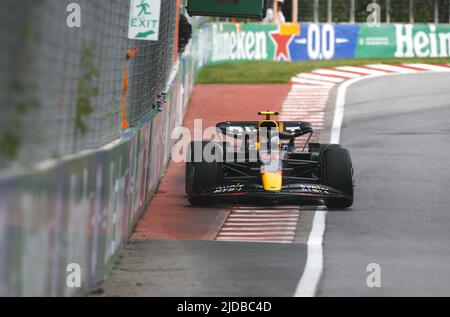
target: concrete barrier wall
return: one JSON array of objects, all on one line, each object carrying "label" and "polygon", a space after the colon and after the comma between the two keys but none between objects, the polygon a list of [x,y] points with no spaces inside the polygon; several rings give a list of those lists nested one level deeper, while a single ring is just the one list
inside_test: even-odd
[{"label": "concrete barrier wall", "polygon": [[[70,296],[82,294],[93,287],[107,275],[120,255],[122,248],[155,192],[169,158],[172,145],[171,132],[175,127],[181,125],[196,75],[201,63],[197,55],[199,41],[196,35],[167,86],[167,102],[161,113],[153,112],[136,128],[125,132],[122,138],[98,150],[76,154],[58,161],[43,162],[29,171],[20,170],[20,174],[10,171],[11,176],[0,177],[0,296]],[[81,277],[81,287],[76,287],[78,269]]]}]

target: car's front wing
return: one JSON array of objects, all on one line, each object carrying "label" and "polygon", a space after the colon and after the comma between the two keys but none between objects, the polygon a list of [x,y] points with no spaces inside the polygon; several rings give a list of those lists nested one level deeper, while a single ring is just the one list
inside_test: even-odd
[{"label": "car's front wing", "polygon": [[303,183],[284,185],[281,191],[268,191],[264,190],[263,186],[254,184],[238,184],[232,185],[226,185],[208,188],[203,190],[199,196],[216,197],[218,202],[235,201],[240,199],[251,198],[277,200],[290,200],[294,199],[303,200],[320,200],[326,198],[345,198],[348,196],[340,191],[330,187],[318,184]]}]

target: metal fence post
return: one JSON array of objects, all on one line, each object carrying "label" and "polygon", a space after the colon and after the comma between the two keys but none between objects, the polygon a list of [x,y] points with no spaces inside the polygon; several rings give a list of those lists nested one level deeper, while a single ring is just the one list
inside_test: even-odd
[{"label": "metal fence post", "polygon": [[350,23],[355,23],[355,0],[350,0]]},{"label": "metal fence post", "polygon": [[391,8],[391,0],[386,0],[386,23],[391,23],[391,16],[390,12]]},{"label": "metal fence post", "polygon": [[409,21],[412,25],[414,22],[414,0],[409,0]]},{"label": "metal fence post", "polygon": [[277,23],[279,22],[279,14],[278,12],[279,8],[278,4],[278,0],[275,0],[274,3],[274,8],[273,6],[274,14],[274,22]]},{"label": "metal fence post", "polygon": [[293,0],[292,9],[292,22],[294,23],[298,23],[298,1],[300,0]]},{"label": "metal fence post", "polygon": [[439,23],[439,0],[434,0],[434,23],[437,24]]},{"label": "metal fence post", "polygon": [[332,0],[328,0],[327,5],[327,19],[328,23],[332,23],[333,19],[332,4]]},{"label": "metal fence post", "polygon": [[313,11],[314,19],[314,23],[319,23],[319,0],[314,0],[313,10],[314,12]]}]

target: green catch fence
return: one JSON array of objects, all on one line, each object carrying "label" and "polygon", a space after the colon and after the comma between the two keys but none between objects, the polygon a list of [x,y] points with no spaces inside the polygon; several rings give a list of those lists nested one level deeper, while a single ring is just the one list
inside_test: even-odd
[{"label": "green catch fence", "polygon": [[173,68],[177,0],[161,0],[161,18],[159,42],[128,40],[128,26],[130,6],[130,0],[78,0],[81,10],[81,28],[69,28],[66,21],[69,14],[66,7],[74,1],[62,0],[3,0],[0,12],[1,30],[0,35],[0,108],[2,112],[0,119],[0,169],[16,165],[27,166],[46,159],[56,158],[85,149],[96,148],[120,137],[121,127],[123,85],[127,48],[138,47],[137,56],[129,61],[129,81],[127,117],[131,127],[137,124],[141,118],[151,111],[156,100],[163,91]]}]

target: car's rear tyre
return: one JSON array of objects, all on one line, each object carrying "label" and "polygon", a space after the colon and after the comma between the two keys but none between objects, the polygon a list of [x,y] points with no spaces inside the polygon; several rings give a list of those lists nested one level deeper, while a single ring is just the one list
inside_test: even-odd
[{"label": "car's rear tyre", "polygon": [[191,204],[195,206],[212,206],[215,202],[214,198],[206,196],[201,196],[202,189],[210,188],[216,186],[220,186],[223,181],[223,164],[221,160],[216,160],[212,162],[206,161],[202,154],[200,158],[195,158],[195,153],[203,153],[206,146],[212,146],[212,151],[215,157],[217,153],[217,158],[223,157],[223,149],[219,144],[210,142],[192,142],[188,149],[188,158],[190,158],[186,164],[186,194],[188,195],[188,199]]},{"label": "car's rear tyre", "polygon": [[323,184],[333,188],[342,192],[346,195],[346,197],[338,198],[326,198],[325,203],[328,208],[335,209],[343,209],[351,207],[354,201],[354,182],[353,167],[351,157],[349,151],[338,145],[327,145],[322,148],[321,152],[322,172]]}]

